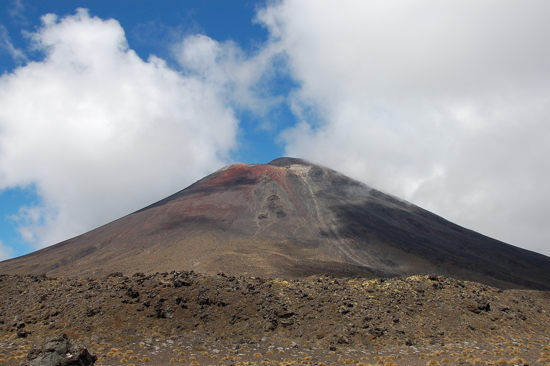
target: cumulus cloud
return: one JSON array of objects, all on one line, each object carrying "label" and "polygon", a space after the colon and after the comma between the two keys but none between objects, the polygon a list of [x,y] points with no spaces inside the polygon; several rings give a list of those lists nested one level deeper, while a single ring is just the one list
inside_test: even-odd
[{"label": "cumulus cloud", "polygon": [[550,34],[550,24],[544,15],[550,13],[550,3],[542,1],[478,1],[442,2],[429,0],[419,1],[315,1],[288,0],[271,5],[259,13],[258,18],[270,31],[272,46],[286,53],[291,72],[300,85],[291,98],[293,111],[300,120],[298,124],[281,135],[288,155],[301,157],[330,166],[382,190],[411,201],[462,225],[504,241],[550,255],[550,231],[547,224],[550,219],[550,172],[547,168],[547,158],[550,154],[550,68],[550,38],[541,35]]},{"label": "cumulus cloud", "polygon": [[[238,122],[222,88],[192,70],[175,71],[155,55],[144,61],[128,46],[123,29],[115,19],[104,20],[89,15],[86,10],[78,9],[76,14],[59,19],[51,13],[42,17],[42,27],[30,35],[34,48],[44,54],[43,60],[28,63],[0,77],[0,189],[35,184],[42,204],[22,208],[17,215],[20,233],[37,248],[55,243],[98,226],[167,196],[229,162],[229,154],[236,146]],[[190,60],[204,58],[204,47],[211,45],[210,39],[206,37],[198,42],[184,41],[179,50]],[[215,61],[207,66],[215,69]]]},{"label": "cumulus cloud", "polygon": [[246,55],[236,43],[229,41],[221,43],[201,34],[189,36],[173,47],[175,56],[179,63],[188,74],[197,76],[214,87],[218,88],[232,106],[265,116],[270,110],[285,101],[276,97],[269,91],[269,84],[280,70],[277,62],[281,52],[277,47],[265,47],[260,49],[252,56]]}]

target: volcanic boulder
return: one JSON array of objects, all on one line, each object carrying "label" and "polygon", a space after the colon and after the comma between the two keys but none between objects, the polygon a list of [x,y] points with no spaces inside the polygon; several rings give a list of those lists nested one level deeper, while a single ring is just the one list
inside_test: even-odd
[{"label": "volcanic boulder", "polygon": [[42,347],[31,351],[28,355],[26,362],[22,363],[23,366],[93,366],[98,357],[90,354],[88,350],[81,346],[71,344],[66,334],[62,333],[46,339]]}]

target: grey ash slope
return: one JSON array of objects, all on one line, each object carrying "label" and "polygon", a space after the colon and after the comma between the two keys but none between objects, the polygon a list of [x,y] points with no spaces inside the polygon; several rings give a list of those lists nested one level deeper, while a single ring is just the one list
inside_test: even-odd
[{"label": "grey ash slope", "polygon": [[335,171],[297,159],[281,158],[266,164],[251,165],[235,164],[215,172],[176,194],[95,230],[29,255],[0,263],[0,273],[18,274],[43,273],[60,276],[84,276],[105,274],[113,271],[150,273],[176,270],[194,270],[202,272],[271,277],[304,277],[315,274],[374,277],[420,274],[437,274],[505,288],[516,287],[550,290],[550,258],[500,242],[454,224],[423,209],[380,192]]}]

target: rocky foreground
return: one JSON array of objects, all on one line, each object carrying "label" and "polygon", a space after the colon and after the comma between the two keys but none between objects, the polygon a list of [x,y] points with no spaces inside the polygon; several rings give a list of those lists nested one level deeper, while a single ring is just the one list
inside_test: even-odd
[{"label": "rocky foreground", "polygon": [[152,275],[136,274],[127,277],[117,272],[103,278],[52,278],[41,276],[0,276],[0,363],[16,365],[25,360],[30,350],[40,345],[44,339],[62,331],[73,341],[84,345],[98,358],[96,365],[263,365],[333,364],[382,365],[453,365],[468,364],[507,365],[550,365],[550,292],[499,289],[474,283],[436,276],[418,276],[373,280],[358,278],[343,279],[324,276],[311,277],[303,280],[280,280],[249,277],[207,276],[191,272],[172,272]]}]

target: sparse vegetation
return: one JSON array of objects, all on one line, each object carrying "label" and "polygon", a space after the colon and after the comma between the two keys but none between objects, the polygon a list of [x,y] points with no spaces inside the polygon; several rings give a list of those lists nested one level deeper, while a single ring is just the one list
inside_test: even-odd
[{"label": "sparse vegetation", "polygon": [[[175,272],[144,276],[119,276],[100,279],[64,279],[0,276],[0,361],[10,366],[22,361],[37,341],[60,329],[69,330],[72,337],[89,344],[92,352],[99,356],[96,364],[104,366],[142,364],[233,365],[238,366],[322,364],[358,365],[409,365],[412,359],[416,364],[439,365],[466,362],[472,365],[505,365],[535,360],[540,364],[550,364],[550,340],[545,332],[550,328],[550,298],[543,292],[511,290],[503,291],[483,285],[434,276],[415,276],[382,280],[346,279],[323,276],[300,280],[267,280],[256,278],[199,275],[191,272]],[[18,329],[24,329],[30,333],[25,337],[18,337]],[[17,296],[18,303],[8,302]],[[174,315],[170,318],[165,316],[169,311]]]}]

